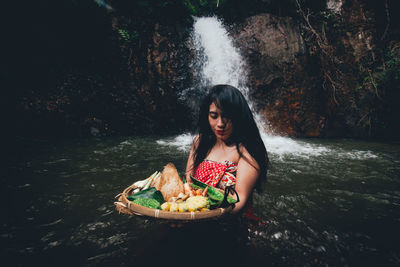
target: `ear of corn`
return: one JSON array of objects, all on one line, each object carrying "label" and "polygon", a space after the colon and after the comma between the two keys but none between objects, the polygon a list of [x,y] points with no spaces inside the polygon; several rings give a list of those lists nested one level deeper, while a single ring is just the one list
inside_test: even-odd
[{"label": "ear of corn", "polygon": [[187,212],[188,210],[187,203],[183,202],[184,203],[179,203],[178,206],[178,211],[181,212]]},{"label": "ear of corn", "polygon": [[178,203],[174,202],[166,202],[161,205],[161,209],[167,211],[187,212],[188,211],[204,211],[209,210],[209,203],[207,197],[199,196],[192,196],[194,197],[189,197],[186,201]]},{"label": "ear of corn", "polygon": [[165,202],[161,205],[161,209],[167,211],[171,210],[170,209],[171,203],[167,202]]},{"label": "ear of corn", "polygon": [[178,204],[173,202],[171,202],[170,206],[170,210],[168,211],[174,212],[178,211]]}]

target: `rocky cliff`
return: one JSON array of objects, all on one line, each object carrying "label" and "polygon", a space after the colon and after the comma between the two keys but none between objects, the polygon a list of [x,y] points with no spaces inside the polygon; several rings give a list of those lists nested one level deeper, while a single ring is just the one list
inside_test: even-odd
[{"label": "rocky cliff", "polygon": [[299,27],[291,17],[279,17],[268,14],[261,14],[249,18],[240,28],[236,36],[237,43],[248,63],[249,69],[249,84],[253,97],[257,103],[257,107],[261,110],[269,124],[269,130],[278,134],[291,135],[320,136],[324,126],[323,108],[317,103],[325,100],[319,89],[321,85],[316,76],[316,70],[312,68],[312,63],[308,57],[308,52]]},{"label": "rocky cliff", "polygon": [[[396,34],[390,35],[390,9],[388,5],[355,0],[327,1],[325,8],[314,10],[297,0],[297,16],[279,16],[266,13],[250,17],[235,28],[236,43],[247,60],[249,67],[249,86],[259,109],[264,115],[271,131],[286,135],[311,137],[320,136],[359,136],[395,135],[398,130],[395,116],[388,114],[387,110],[398,111],[391,97],[398,97],[398,80],[392,72],[398,73],[399,53]],[[391,61],[391,69],[387,68],[387,61]]]}]

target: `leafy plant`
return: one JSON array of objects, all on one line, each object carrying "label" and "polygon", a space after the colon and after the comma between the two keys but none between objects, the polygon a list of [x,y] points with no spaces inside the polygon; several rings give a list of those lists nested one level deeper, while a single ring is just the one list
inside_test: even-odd
[{"label": "leafy plant", "polygon": [[126,41],[132,41],[136,40],[139,36],[139,34],[138,32],[134,30],[129,33],[127,30],[123,29],[118,29],[118,31],[122,38]]},{"label": "leafy plant", "polygon": [[226,2],[226,0],[184,0],[184,4],[191,15],[196,15],[194,16],[200,15],[204,13],[210,13],[214,11],[214,10],[218,8]]},{"label": "leafy plant", "polygon": [[376,91],[376,93],[379,97],[378,89],[383,90],[390,84],[394,85],[399,83],[400,78],[400,51],[390,51],[386,53],[385,60],[385,64],[376,68],[375,70],[368,70],[366,75],[363,79],[361,85],[354,89],[357,91],[368,88],[372,86]]}]

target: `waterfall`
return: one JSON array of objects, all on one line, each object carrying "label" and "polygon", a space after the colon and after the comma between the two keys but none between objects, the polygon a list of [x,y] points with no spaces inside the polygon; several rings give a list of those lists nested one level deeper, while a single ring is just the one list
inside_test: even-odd
[{"label": "waterfall", "polygon": [[[228,84],[234,86],[240,90],[247,100],[252,111],[262,138],[269,154],[273,154],[278,159],[282,159],[286,156],[303,157],[318,156],[324,154],[331,153],[332,149],[319,145],[312,144],[302,141],[271,134],[263,117],[254,110],[252,101],[249,98],[249,90],[247,86],[247,73],[246,63],[240,54],[240,52],[233,44],[232,38],[230,37],[221,20],[216,17],[203,17],[194,19],[193,31],[187,44],[195,56],[191,66],[193,74],[193,86],[183,91],[180,98],[190,104],[194,110],[198,109],[200,96],[204,95],[206,89],[213,85],[222,84]],[[184,133],[172,139],[164,140],[158,140],[157,144],[174,146],[181,150],[189,150],[194,135],[188,133]]]},{"label": "waterfall", "polygon": [[195,73],[199,77],[194,77],[199,83],[198,85],[204,88],[211,85],[222,84],[229,84],[239,89],[245,96],[247,98],[248,94],[248,89],[245,87],[247,76],[245,69],[245,64],[238,50],[233,45],[231,39],[228,34],[221,21],[214,17],[208,17],[204,18],[196,18],[193,28],[190,45],[191,44],[196,56],[194,61],[196,68]]},{"label": "waterfall", "polygon": [[[191,99],[199,99],[195,95],[199,96],[205,93],[205,89],[218,84],[228,84],[239,89],[246,99],[252,111],[259,129],[263,132],[267,132],[267,128],[264,121],[259,114],[255,112],[253,103],[249,98],[249,90],[247,86],[247,72],[246,64],[237,48],[233,44],[232,40],[222,22],[217,17],[203,17],[194,19],[193,31],[188,44],[195,56],[192,65],[195,83],[193,87],[183,91],[182,96],[190,94]],[[193,101],[195,102],[191,105],[193,109],[198,108],[198,101]]]}]

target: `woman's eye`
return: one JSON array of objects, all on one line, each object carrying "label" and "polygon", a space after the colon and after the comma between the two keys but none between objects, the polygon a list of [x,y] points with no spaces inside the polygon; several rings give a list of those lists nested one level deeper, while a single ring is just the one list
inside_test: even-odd
[{"label": "woman's eye", "polygon": [[218,116],[218,115],[214,113],[211,113],[209,114],[212,119],[216,119]]}]

